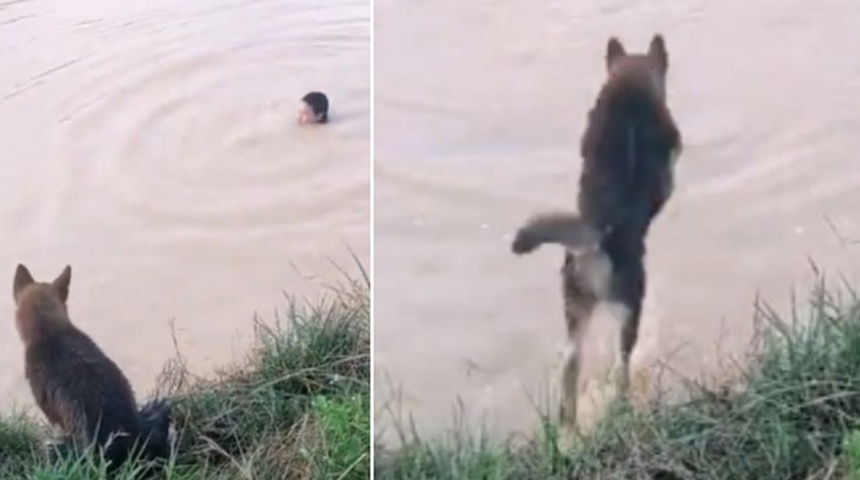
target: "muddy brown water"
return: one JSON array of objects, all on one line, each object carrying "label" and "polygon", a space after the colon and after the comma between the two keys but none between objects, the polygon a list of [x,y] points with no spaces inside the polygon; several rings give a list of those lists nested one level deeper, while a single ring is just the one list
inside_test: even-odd
[{"label": "muddy brown water", "polygon": [[[175,353],[170,331],[173,320],[180,350],[195,372],[204,374],[247,353],[255,311],[268,321],[285,303],[283,292],[313,298],[341,277],[334,263],[355,273],[349,248],[366,264],[369,260],[370,10],[366,0],[156,0],[144,2],[28,0],[0,2],[0,292],[0,406],[27,405],[32,401],[23,376],[23,350],[14,328],[11,283],[16,263],[26,262],[37,279],[51,279],[67,264],[73,265],[70,314],[127,373],[140,397],[152,389],[164,362]],[[331,123],[323,128],[296,125],[298,99],[314,88],[328,93],[332,102]]]},{"label": "muddy brown water", "polygon": [[[375,249],[374,336],[377,430],[393,441],[391,411],[413,416],[420,433],[434,435],[454,426],[458,400],[464,405],[469,426],[483,422],[492,434],[530,430],[538,420],[535,404],[552,412],[564,338],[558,272],[561,249],[546,247],[523,259],[509,253],[510,234],[532,211],[573,206],[579,169],[578,144],[585,117],[604,76],[603,57],[608,36],[618,34],[628,49],[643,51],[655,30],[665,35],[670,55],[669,100],[687,144],[679,163],[676,193],[654,226],[649,241],[649,291],[634,371],[646,386],[659,382],[650,365],[664,361],[679,376],[724,376],[731,359],[746,352],[753,330],[753,302],[758,293],[785,312],[792,287],[802,296],[811,281],[810,257],[828,272],[858,279],[858,248],[850,242],[860,236],[860,57],[855,51],[860,9],[854,0],[812,3],[797,0],[648,2],[636,0],[570,2],[377,0],[375,6]],[[617,324],[596,317],[587,347],[582,393],[589,398],[612,359]]]}]

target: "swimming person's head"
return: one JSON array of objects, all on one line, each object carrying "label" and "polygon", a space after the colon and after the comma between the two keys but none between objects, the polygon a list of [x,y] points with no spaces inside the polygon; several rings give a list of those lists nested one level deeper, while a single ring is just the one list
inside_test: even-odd
[{"label": "swimming person's head", "polygon": [[329,103],[326,95],[321,92],[314,91],[306,94],[303,98],[299,111],[299,124],[312,123],[327,123],[328,119],[328,115]]}]

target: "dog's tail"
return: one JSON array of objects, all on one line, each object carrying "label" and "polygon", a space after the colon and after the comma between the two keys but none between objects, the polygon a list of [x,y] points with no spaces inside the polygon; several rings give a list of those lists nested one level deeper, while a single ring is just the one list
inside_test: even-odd
[{"label": "dog's tail", "polygon": [[167,398],[158,398],[145,403],[139,410],[142,438],[146,443],[144,455],[152,460],[169,458],[171,450],[170,440],[171,406]]},{"label": "dog's tail", "polygon": [[601,237],[599,231],[586,223],[580,216],[572,213],[558,212],[549,212],[533,216],[518,230],[512,245],[512,251],[519,255],[532,252],[544,243],[551,243],[558,244],[571,249],[580,249],[597,244]]}]

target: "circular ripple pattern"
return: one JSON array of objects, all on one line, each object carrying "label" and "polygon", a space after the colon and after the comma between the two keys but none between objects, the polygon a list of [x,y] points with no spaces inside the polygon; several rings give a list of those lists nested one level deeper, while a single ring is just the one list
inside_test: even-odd
[{"label": "circular ripple pattern", "polygon": [[[355,125],[364,106],[350,98],[365,98],[370,82],[355,65],[367,59],[366,17],[328,19],[320,4],[300,11],[295,3],[260,2],[235,6],[237,14],[267,18],[244,31],[240,25],[205,24],[197,11],[192,23],[172,15],[173,30],[158,21],[141,22],[135,35],[150,37],[138,46],[150,62],[124,65],[129,44],[90,65],[89,75],[97,74],[82,86],[62,121],[67,125],[69,148],[88,159],[87,165],[70,164],[70,174],[79,177],[71,186],[108,190],[125,216],[145,217],[149,226],[168,228],[176,223],[208,229],[284,225],[336,214],[344,203],[367,196],[367,125]],[[324,129],[300,129],[295,122],[298,97],[311,88],[338,92],[333,102],[335,121]],[[231,28],[235,31],[225,36],[219,28]],[[68,197],[79,198],[78,191]]]}]

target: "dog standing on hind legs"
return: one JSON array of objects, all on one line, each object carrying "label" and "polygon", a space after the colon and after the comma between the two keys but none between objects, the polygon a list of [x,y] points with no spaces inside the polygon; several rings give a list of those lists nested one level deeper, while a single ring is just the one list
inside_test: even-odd
[{"label": "dog standing on hind legs", "polygon": [[25,374],[37,404],[52,425],[62,428],[63,438],[53,442],[52,448],[62,455],[73,451],[78,453],[91,446],[98,447],[110,463],[107,471],[112,472],[137,452],[143,460],[167,459],[170,454],[169,435],[169,406],[164,399],[149,402],[139,411],[129,382],[115,363],[103,353],[91,338],[70,322],[67,306],[72,269],[67,266],[53,282],[36,282],[24,265],[18,265],[14,278],[13,295],[16,307],[16,326],[25,348]]},{"label": "dog standing on hind legs", "polygon": [[581,343],[586,327],[598,303],[609,303],[622,322],[619,350],[622,369],[617,378],[618,393],[626,397],[629,389],[630,359],[637,342],[639,326],[646,286],[645,243],[650,226],[672,194],[674,162],[680,154],[682,146],[681,136],[666,103],[666,80],[668,68],[668,55],[662,34],[654,34],[646,54],[628,54],[617,37],[609,38],[606,49],[606,65],[608,76],[588,117],[587,128],[581,140],[582,171],[579,183],[578,214],[557,212],[540,214],[532,217],[517,233],[512,246],[513,252],[520,255],[533,251],[546,242],[566,247],[562,270],[564,309],[570,349],[562,371],[562,397],[560,413],[563,431],[575,432]]}]

